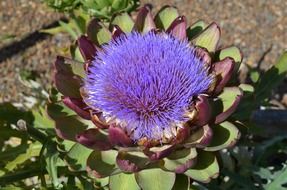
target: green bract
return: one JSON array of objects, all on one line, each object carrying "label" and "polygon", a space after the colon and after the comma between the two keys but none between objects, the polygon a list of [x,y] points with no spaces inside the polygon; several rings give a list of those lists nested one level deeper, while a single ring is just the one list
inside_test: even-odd
[{"label": "green bract", "polygon": [[[188,27],[185,16],[180,16],[176,8],[168,6],[162,8],[153,19],[149,7],[144,5],[139,11],[135,21],[126,13],[119,14],[113,18],[109,26],[99,22],[95,19],[90,22],[87,29],[87,35],[78,38],[76,48],[72,49],[72,60],[58,55],[54,70],[54,84],[62,96],[53,96],[47,110],[50,117],[54,120],[58,136],[72,143],[63,143],[61,150],[66,153],[65,159],[71,170],[76,171],[86,168],[90,176],[97,178],[109,178],[108,186],[112,189],[127,189],[127,187],[134,189],[170,189],[178,187],[189,188],[190,179],[206,183],[219,175],[219,166],[216,152],[223,149],[232,147],[240,137],[240,132],[237,128],[232,117],[243,95],[243,90],[231,79],[235,78],[242,59],[242,55],[239,49],[233,46],[219,49],[218,45],[221,33],[219,26],[215,23],[207,24],[203,21],[199,21]],[[202,59],[214,80],[207,93],[199,95],[192,104],[193,109],[189,116],[190,120],[177,133],[175,138],[160,142],[143,139],[137,143],[133,143],[130,137],[119,127],[110,124],[102,117],[101,113],[96,113],[84,103],[85,91],[82,86],[87,69],[94,57],[96,51],[101,51],[101,46],[106,43],[124,33],[128,33],[134,30],[143,33],[153,31],[158,33],[163,32],[169,33],[180,40],[188,39],[190,43],[196,46],[196,52]],[[87,1],[82,4],[88,7],[99,4],[103,7],[108,4],[119,8],[118,1]],[[84,62],[78,62],[73,60],[84,60]]]}]

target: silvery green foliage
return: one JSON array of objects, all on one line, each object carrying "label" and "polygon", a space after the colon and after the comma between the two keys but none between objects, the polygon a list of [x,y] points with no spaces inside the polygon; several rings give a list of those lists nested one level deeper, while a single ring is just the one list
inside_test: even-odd
[{"label": "silvery green foliage", "polygon": [[58,11],[63,12],[70,12],[78,9],[93,17],[108,19],[111,19],[112,16],[117,13],[122,12],[130,12],[139,6],[139,0],[43,0],[48,6]]}]

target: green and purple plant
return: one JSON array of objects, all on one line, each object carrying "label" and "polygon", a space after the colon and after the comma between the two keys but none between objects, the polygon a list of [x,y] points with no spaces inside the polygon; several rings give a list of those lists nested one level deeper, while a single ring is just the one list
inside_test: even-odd
[{"label": "green and purple plant", "polygon": [[[232,79],[236,74],[242,59],[241,53],[237,47],[218,48],[220,37],[220,28],[215,22],[207,26],[202,20],[187,28],[186,18],[179,15],[177,9],[167,6],[160,10],[153,20],[149,7],[144,5],[139,11],[134,22],[126,13],[115,17],[110,26],[111,32],[96,20],[92,20],[88,27],[86,36],[81,36],[77,41],[77,46],[85,62],[81,64],[60,56],[55,61],[54,82],[61,95],[61,102],[80,116],[88,125],[82,128],[73,128],[65,125],[66,116],[56,117],[51,110],[50,116],[56,120],[56,131],[59,137],[80,143],[86,147],[93,150],[86,158],[87,169],[91,176],[99,178],[107,177],[122,173],[122,178],[136,181],[141,188],[148,189],[152,182],[150,176],[157,175],[168,181],[163,187],[173,186],[178,174],[183,174],[187,177],[186,186],[190,178],[201,182],[208,182],[219,175],[219,167],[216,155],[217,151],[233,146],[240,137],[240,133],[231,118],[243,95],[243,90],[234,83]],[[52,109],[56,105],[52,104],[48,106]]]},{"label": "green and purple plant", "polygon": [[[238,73],[243,71],[239,68],[242,61],[241,51],[236,46],[221,46],[220,41],[221,33],[219,27],[216,23],[207,24],[203,21],[199,21],[188,27],[186,17],[180,15],[175,7],[165,6],[153,18],[149,5],[139,9],[137,15],[121,12],[102,20],[95,18],[91,20],[85,13],[73,14],[69,23],[59,22],[77,41],[70,46],[71,57],[58,56],[53,66],[53,87],[48,91],[32,77],[32,73],[23,72],[20,81],[33,92],[24,101],[19,103],[0,103],[0,189],[93,189],[106,190],[141,189],[145,190],[238,189],[264,189],[269,190],[286,188],[287,162],[286,135],[284,126],[285,110],[274,110],[269,101],[270,94],[283,80],[287,72],[287,51],[283,53],[274,66],[265,73],[258,72],[248,84],[239,84]],[[112,3],[128,1],[94,0],[82,2]],[[269,126],[271,118],[280,120]],[[73,3],[68,1],[52,1],[58,3]]]}]

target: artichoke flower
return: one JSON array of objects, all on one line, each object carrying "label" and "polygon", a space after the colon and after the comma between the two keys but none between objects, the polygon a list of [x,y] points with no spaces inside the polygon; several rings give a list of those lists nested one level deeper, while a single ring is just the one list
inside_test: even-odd
[{"label": "artichoke flower", "polygon": [[[153,17],[147,4],[139,10],[135,21],[125,12],[114,17],[109,26],[110,30],[96,19],[90,21],[86,35],[81,36],[76,43],[83,60],[82,62],[59,56],[55,62],[54,75],[54,83],[58,91],[62,94],[59,102],[52,101],[48,108],[48,113],[56,122],[56,133],[61,138],[76,142],[91,150],[83,156],[81,152],[74,151],[73,158],[81,157],[89,174],[97,178],[110,177],[110,187],[118,180],[122,184],[126,180],[131,185],[131,189],[151,189],[155,182],[163,189],[170,189],[179,183],[189,185],[191,180],[207,183],[219,175],[219,166],[216,152],[234,145],[240,136],[240,131],[236,128],[232,114],[236,109],[243,95],[243,91],[234,80],[243,56],[237,47],[217,48],[221,33],[219,27],[215,22],[208,25],[204,21],[199,21],[188,27],[185,16],[180,16],[176,8],[168,6],[164,7]],[[63,109],[70,108],[73,112],[54,114],[60,104],[66,105]],[[88,125],[79,125],[80,121]],[[77,57],[73,52],[73,59]]]}]

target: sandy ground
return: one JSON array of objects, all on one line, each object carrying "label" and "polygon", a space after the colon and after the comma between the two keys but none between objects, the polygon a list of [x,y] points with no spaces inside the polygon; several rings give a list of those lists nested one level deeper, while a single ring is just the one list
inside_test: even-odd
[{"label": "sandy ground", "polygon": [[[218,23],[222,29],[222,33],[221,44],[225,46],[234,44],[242,49],[244,56],[244,63],[255,68],[263,55],[267,53],[262,62],[260,68],[265,70],[275,63],[276,60],[282,51],[287,48],[287,0],[246,0],[242,1],[232,0],[159,0],[155,1],[147,0],[143,0],[141,4],[150,3],[154,6],[154,12],[162,6],[167,4],[176,6],[185,17],[186,15],[189,25],[200,19],[210,22],[214,21]],[[17,36],[12,40],[7,40],[0,42],[0,101],[21,101],[22,93],[30,92],[19,82],[18,77],[20,71],[25,70],[35,71],[39,76],[40,82],[48,86],[51,80],[50,75],[51,65],[57,54],[57,49],[69,45],[69,39],[66,35],[47,36],[43,36],[37,32],[40,29],[52,24],[63,16],[54,12],[35,0],[1,0],[0,5],[0,36],[7,34]],[[277,90],[280,95],[275,97],[283,102],[287,106],[287,96],[283,96],[287,91],[287,79]],[[16,50],[15,46],[9,47],[9,45],[17,43]]]}]

